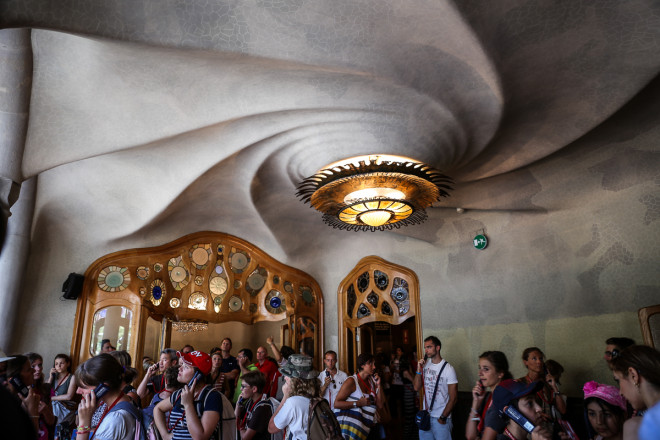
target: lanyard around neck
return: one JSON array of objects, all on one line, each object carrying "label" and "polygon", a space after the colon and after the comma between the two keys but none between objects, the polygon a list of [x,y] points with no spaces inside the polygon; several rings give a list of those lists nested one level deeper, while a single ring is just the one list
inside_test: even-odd
[{"label": "lanyard around neck", "polygon": [[67,372],[67,373],[64,377],[64,378],[60,380],[55,389],[57,390],[69,376],[71,374]]},{"label": "lanyard around neck", "polygon": [[101,417],[97,426],[89,440],[90,440],[94,437],[96,432],[100,427],[105,417],[120,400],[124,395],[124,394],[125,393],[121,392],[120,393],[113,403],[106,409]]},{"label": "lanyard around neck", "polygon": [[[174,425],[167,431],[171,433],[181,421],[185,416],[185,410],[186,409],[182,409],[182,415],[176,420]],[[193,404],[196,400],[196,398],[200,395],[203,390],[203,387],[198,393],[193,395]],[[168,415],[167,426],[170,426],[170,422],[171,410]],[[175,403],[181,399],[181,395],[180,393],[178,397],[175,402]],[[183,404],[182,407],[183,408]]]},{"label": "lanyard around neck", "polygon": [[240,424],[239,429],[243,429],[245,426],[246,420],[249,414],[251,414],[255,407],[257,403],[261,402],[267,396],[266,394],[262,394],[261,398],[253,403],[252,407],[248,410],[246,410],[246,412]]},{"label": "lanyard around neck", "polygon": [[371,394],[375,396],[375,390],[361,378],[359,374],[356,374],[356,375],[361,383],[366,387],[369,392],[369,394]]}]

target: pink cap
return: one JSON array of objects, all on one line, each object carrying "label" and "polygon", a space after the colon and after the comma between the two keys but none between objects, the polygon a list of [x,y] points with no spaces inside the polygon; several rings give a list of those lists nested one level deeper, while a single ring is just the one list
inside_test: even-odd
[{"label": "pink cap", "polygon": [[613,386],[598,383],[594,381],[591,381],[584,384],[583,390],[585,399],[592,397],[596,397],[614,406],[620,407],[621,409],[626,410],[626,400],[621,395],[619,389]]}]

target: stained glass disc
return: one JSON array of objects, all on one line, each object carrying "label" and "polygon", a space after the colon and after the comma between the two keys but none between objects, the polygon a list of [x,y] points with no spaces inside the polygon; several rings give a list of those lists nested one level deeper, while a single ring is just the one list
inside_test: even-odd
[{"label": "stained glass disc", "polygon": [[199,266],[204,266],[209,260],[209,250],[208,252],[205,248],[199,247],[195,249],[194,249],[192,253],[192,258],[191,258],[194,263]]},{"label": "stained glass disc", "polygon": [[245,254],[241,252],[237,252],[232,255],[230,261],[232,269],[241,271],[246,268],[249,262],[248,258]]},{"label": "stained glass disc", "polygon": [[145,280],[149,275],[149,267],[145,266],[141,266],[137,268],[136,274],[139,280]]},{"label": "stained glass disc", "polygon": [[188,308],[196,310],[206,310],[207,298],[203,293],[199,292],[195,292],[190,295],[188,303]]},{"label": "stained glass disc", "polygon": [[229,301],[229,308],[230,310],[235,312],[241,310],[243,303],[243,302],[240,297],[234,296],[232,296]]}]

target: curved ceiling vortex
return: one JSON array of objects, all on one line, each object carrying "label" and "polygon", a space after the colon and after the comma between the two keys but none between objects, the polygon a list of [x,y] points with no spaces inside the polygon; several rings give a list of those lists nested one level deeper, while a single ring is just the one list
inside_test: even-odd
[{"label": "curved ceiling vortex", "polygon": [[[87,186],[70,189],[69,201],[102,225],[106,210],[121,209],[126,213],[92,232],[123,241],[152,227],[175,220],[190,230],[215,228],[229,233],[241,217],[262,217],[251,226],[253,233],[279,242],[277,229],[302,227],[300,218],[321,224],[315,213],[295,199],[295,184],[327,164],[356,155],[382,153],[402,155],[425,162],[465,184],[518,171],[566,147],[605,122],[659,73],[660,7],[652,1],[586,3],[512,0],[489,5],[482,2],[267,0],[240,2],[217,0],[196,4],[183,0],[71,0],[66,9],[46,0],[10,0],[0,3],[0,27],[32,27],[34,70],[28,134],[23,163],[23,176],[41,175],[45,185],[83,178]],[[458,189],[459,203],[476,209],[516,209],[511,205]],[[99,195],[105,210],[100,210],[83,201],[91,194]],[[56,200],[55,190],[40,187],[41,201]],[[114,194],[135,194],[135,200],[110,200]],[[268,221],[283,215],[286,227]]]}]

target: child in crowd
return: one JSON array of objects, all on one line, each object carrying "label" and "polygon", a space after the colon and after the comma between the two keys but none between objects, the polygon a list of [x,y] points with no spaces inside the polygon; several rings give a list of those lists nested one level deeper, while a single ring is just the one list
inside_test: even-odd
[{"label": "child in crowd", "polygon": [[211,386],[206,384],[206,378],[211,370],[211,357],[206,353],[199,351],[194,351],[190,353],[181,354],[179,361],[180,367],[177,378],[179,383],[184,384],[183,388],[173,393],[169,399],[165,399],[156,405],[153,414],[155,423],[160,433],[163,438],[187,439],[209,439],[218,427],[222,412],[222,395]]},{"label": "child in crowd", "polygon": [[623,436],[623,424],[625,420],[626,410],[626,401],[620,394],[619,389],[613,386],[601,384],[591,381],[584,384],[584,407],[586,424],[589,437],[590,440],[622,440]]},{"label": "child in crowd", "polygon": [[[505,415],[504,411],[509,406],[516,410],[530,422],[534,426],[532,438],[540,440],[552,440],[552,432],[544,427],[540,426],[544,418],[541,400],[537,394],[543,388],[544,384],[539,381],[534,381],[527,383],[507,379],[500,382],[493,392],[493,399],[492,410],[487,414],[488,418],[499,417],[505,425],[502,433],[497,435],[497,440],[526,440],[528,437],[528,432],[511,418]],[[487,420],[488,426],[492,425]]]}]

